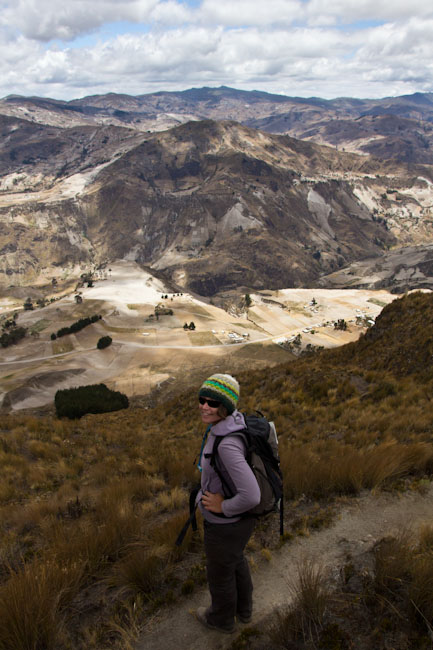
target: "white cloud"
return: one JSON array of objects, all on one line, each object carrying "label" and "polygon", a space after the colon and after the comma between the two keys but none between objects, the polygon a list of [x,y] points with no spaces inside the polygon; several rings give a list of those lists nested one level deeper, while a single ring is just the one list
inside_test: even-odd
[{"label": "white cloud", "polygon": [[195,21],[194,12],[184,4],[180,4],[174,0],[168,0],[164,2],[159,2],[151,12],[151,20],[166,25],[181,25]]},{"label": "white cloud", "polygon": [[231,27],[279,25],[284,24],[289,25],[302,18],[304,14],[302,3],[298,0],[246,0],[204,0],[199,10],[200,20],[208,24],[217,24]]},{"label": "white cloud", "polygon": [[50,0],[20,0],[6,9],[6,19],[18,29],[28,38],[43,41],[49,41],[55,39],[69,41],[83,34],[89,33],[105,24],[120,21],[126,21],[139,22],[148,20],[152,10],[158,5],[158,0],[69,0],[65,2],[54,3]]},{"label": "white cloud", "polygon": [[[377,97],[420,90],[433,90],[433,8],[424,0],[382,0],[306,0],[204,0],[195,7],[179,0],[69,0],[68,4],[53,5],[52,0],[0,0],[0,55],[2,62],[0,97],[11,93],[44,95],[69,99],[87,94],[110,92],[137,94],[164,89],[184,89],[192,86],[225,84],[247,89],[254,88],[294,95],[333,97],[344,95]],[[116,24],[123,24],[124,33],[114,34]],[[91,32],[92,38],[75,40]],[[54,45],[51,40],[61,40],[64,44]]]},{"label": "white cloud", "polygon": [[430,0],[326,0],[311,0],[304,5],[306,14],[310,20],[314,22],[317,16],[322,15],[327,18],[331,17],[337,21],[347,25],[359,21],[389,21],[406,19],[412,16],[426,17],[433,16],[433,7]]}]

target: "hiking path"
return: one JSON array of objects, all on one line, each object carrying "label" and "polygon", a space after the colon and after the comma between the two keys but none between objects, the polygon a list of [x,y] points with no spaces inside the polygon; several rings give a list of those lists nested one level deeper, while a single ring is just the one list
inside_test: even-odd
[{"label": "hiking path", "polygon": [[[290,583],[297,578],[299,565],[305,560],[316,562],[336,577],[347,560],[348,552],[354,557],[363,554],[370,550],[379,539],[405,529],[417,530],[423,524],[433,524],[433,485],[424,493],[409,491],[402,493],[369,493],[345,502],[330,527],[313,533],[306,537],[298,537],[273,553],[269,562],[262,561],[253,573],[255,610],[251,624],[259,629],[268,623],[274,609],[290,603]],[[207,589],[203,588],[169,608],[165,609],[147,623],[136,645],[136,650],[222,650],[228,648],[245,627],[239,623],[235,634],[228,635],[206,629],[194,618],[196,608],[210,603]]]}]

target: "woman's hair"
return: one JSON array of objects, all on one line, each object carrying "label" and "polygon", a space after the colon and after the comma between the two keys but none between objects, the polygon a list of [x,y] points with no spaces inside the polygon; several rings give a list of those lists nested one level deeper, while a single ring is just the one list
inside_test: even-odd
[{"label": "woman's hair", "polygon": [[229,414],[227,408],[221,403],[220,402],[217,413],[221,418],[225,419],[228,415]]}]

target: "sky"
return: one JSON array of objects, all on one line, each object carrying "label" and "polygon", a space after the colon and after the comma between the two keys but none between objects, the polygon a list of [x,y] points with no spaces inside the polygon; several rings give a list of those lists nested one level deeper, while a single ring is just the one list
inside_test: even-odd
[{"label": "sky", "polygon": [[217,87],[223,85],[245,90],[258,90],[291,96],[332,98],[341,97],[378,98],[433,90],[433,2],[429,0],[11,0],[0,0],[0,97],[15,94],[68,100],[86,96],[111,92],[138,95],[164,90],[172,91],[205,86]]}]

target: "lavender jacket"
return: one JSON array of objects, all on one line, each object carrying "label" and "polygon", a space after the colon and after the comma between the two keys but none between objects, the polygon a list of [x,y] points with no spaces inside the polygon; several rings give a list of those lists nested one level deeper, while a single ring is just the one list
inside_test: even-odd
[{"label": "lavender jacket", "polygon": [[218,516],[204,508],[201,502],[202,492],[206,491],[224,494],[220,478],[210,464],[210,458],[206,458],[206,454],[212,454],[215,437],[224,437],[233,432],[240,431],[245,428],[245,421],[243,416],[237,409],[230,415],[213,425],[204,448],[201,460],[202,471],[201,482],[201,489],[197,497],[197,503],[204,518],[211,523],[234,523],[240,519],[238,515],[256,506],[260,501],[261,496],[259,487],[255,477],[245,458],[245,443],[241,436],[230,436],[222,440],[218,448],[218,454],[221,466],[220,470],[235,496],[231,498],[225,498],[222,504],[222,509],[225,517]]}]

